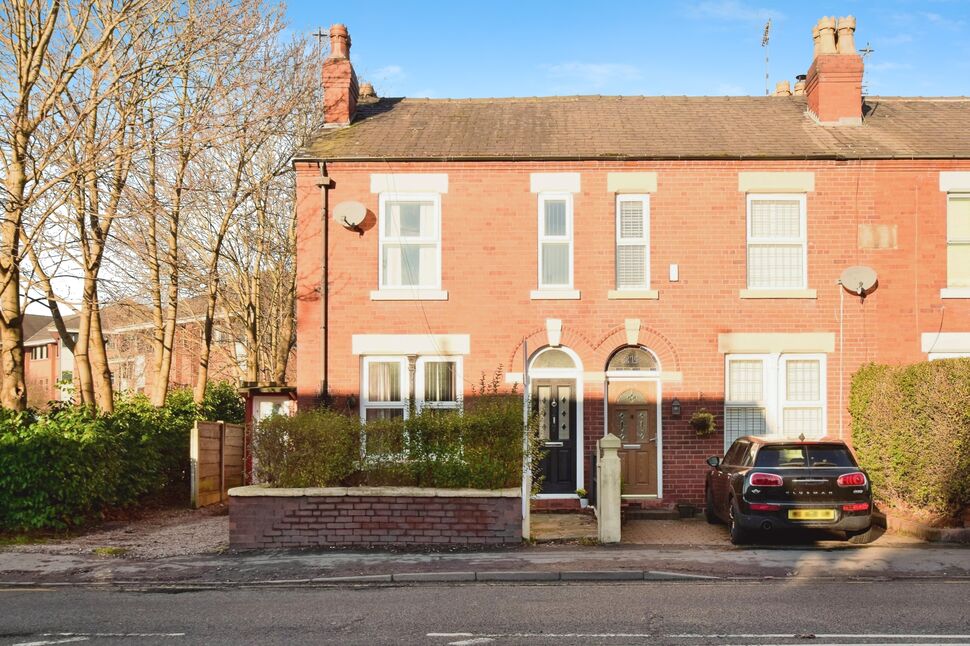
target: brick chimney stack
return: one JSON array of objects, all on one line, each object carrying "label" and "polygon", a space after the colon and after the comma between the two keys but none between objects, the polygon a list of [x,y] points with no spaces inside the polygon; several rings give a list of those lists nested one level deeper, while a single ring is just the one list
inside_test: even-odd
[{"label": "brick chimney stack", "polygon": [[326,127],[336,127],[349,125],[353,119],[357,105],[359,90],[357,77],[350,61],[351,40],[346,25],[335,24],[329,29],[330,52],[323,64],[322,79],[324,90],[324,115]]},{"label": "brick chimney stack", "polygon": [[862,125],[862,90],[863,62],[854,45],[855,18],[850,16],[841,18],[823,17],[813,29],[814,49],[814,59],[808,71],[805,86],[809,112],[823,125]]}]

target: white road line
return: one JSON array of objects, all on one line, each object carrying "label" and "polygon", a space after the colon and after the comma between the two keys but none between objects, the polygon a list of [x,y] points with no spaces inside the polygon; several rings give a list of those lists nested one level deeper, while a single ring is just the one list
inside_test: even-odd
[{"label": "white road line", "polygon": [[139,633],[135,632],[87,632],[83,633],[77,632],[57,632],[55,633],[39,633],[39,636],[48,637],[133,637],[138,638],[161,637],[183,637],[187,634],[183,632],[162,633],[152,632]]},{"label": "white road line", "polygon": [[88,641],[89,637],[83,637],[79,636],[65,639],[51,640],[46,640],[27,642],[22,642],[12,645],[15,646],[44,646],[56,644],[72,643],[75,642]]},{"label": "white road line", "polygon": [[469,639],[456,641],[448,643],[448,646],[470,646],[482,644],[493,643],[495,640],[491,638],[475,638]]},{"label": "white road line", "polygon": [[695,574],[678,572],[658,571],[648,571],[647,574],[665,576],[680,577],[685,578],[715,580],[719,579],[721,577],[714,576]]}]

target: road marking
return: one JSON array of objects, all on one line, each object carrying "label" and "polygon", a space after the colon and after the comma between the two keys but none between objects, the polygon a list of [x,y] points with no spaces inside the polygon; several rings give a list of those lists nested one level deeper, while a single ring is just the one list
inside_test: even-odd
[{"label": "road marking", "polygon": [[89,637],[83,637],[79,636],[65,639],[53,640],[47,640],[27,642],[22,642],[12,645],[15,646],[43,646],[76,642],[88,641]]},{"label": "road marking", "polygon": [[176,638],[186,636],[186,633],[118,633],[105,632],[84,633],[63,632],[59,633],[41,633],[37,635],[40,637],[50,637],[56,639],[49,639],[27,642],[19,642],[11,646],[43,646],[88,641],[92,638]]},{"label": "road marking", "polygon": [[716,576],[704,575],[687,573],[662,571],[648,571],[647,574],[656,575],[678,577],[697,579],[701,579],[716,580],[720,578]]},{"label": "road marking", "polygon": [[485,638],[475,638],[469,639],[450,642],[449,641],[448,646],[471,646],[481,644],[493,643],[495,640],[491,638],[483,637]]}]

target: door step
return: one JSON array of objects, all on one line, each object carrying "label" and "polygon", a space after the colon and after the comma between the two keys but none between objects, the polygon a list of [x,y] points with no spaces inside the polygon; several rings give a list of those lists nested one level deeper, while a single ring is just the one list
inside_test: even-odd
[{"label": "door step", "polygon": [[675,520],[683,517],[676,504],[667,502],[659,501],[655,499],[645,499],[641,500],[633,499],[624,499],[621,504],[621,512],[623,520]]}]

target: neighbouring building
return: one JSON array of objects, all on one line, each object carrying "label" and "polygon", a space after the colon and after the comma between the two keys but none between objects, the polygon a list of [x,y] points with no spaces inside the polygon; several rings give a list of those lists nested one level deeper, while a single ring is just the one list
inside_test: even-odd
[{"label": "neighbouring building", "polygon": [[[901,363],[970,355],[970,99],[862,96],[863,61],[853,43],[855,20],[826,18],[814,28],[814,56],[792,93],[784,82],[771,97],[586,96],[452,100],[380,98],[353,73],[346,27],[331,28],[331,54],[323,65],[326,127],[294,161],[298,179],[298,399],[302,407],[329,400],[368,419],[407,415],[409,400],[418,406],[459,407],[481,375],[501,368],[508,387],[529,377],[532,405],[540,412],[547,449],[542,498],[575,501],[575,490],[589,485],[596,440],[611,431],[623,440],[624,496],[701,502],[706,459],[745,433],[849,437],[848,393],[851,376],[865,362]],[[845,270],[860,265],[875,270],[877,283],[840,285]],[[717,416],[714,435],[698,435],[690,419],[703,408]]]},{"label": "neighbouring building", "polygon": [[[150,308],[142,304],[126,301],[106,305],[102,311],[102,321],[113,386],[116,392],[149,393],[154,383],[154,374],[152,370],[154,325]],[[73,398],[77,387],[73,353],[60,337],[50,317],[43,317],[42,324],[34,326],[28,337],[25,322],[25,370],[28,392],[28,405],[40,408],[51,401],[67,401]],[[193,387],[197,379],[202,343],[202,325],[206,305],[203,297],[195,297],[180,302],[170,375],[170,388]],[[246,358],[245,347],[226,330],[227,325],[218,325],[214,333],[209,370],[209,381],[226,380],[240,384],[245,374]],[[65,316],[66,331],[76,340],[79,315]]]}]

